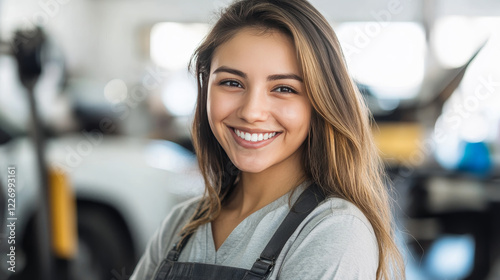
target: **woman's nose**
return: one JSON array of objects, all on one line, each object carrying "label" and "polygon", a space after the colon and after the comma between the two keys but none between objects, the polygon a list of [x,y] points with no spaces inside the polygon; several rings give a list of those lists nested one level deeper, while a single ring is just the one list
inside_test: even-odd
[{"label": "woman's nose", "polygon": [[246,92],[243,96],[242,101],[240,107],[238,111],[238,117],[250,123],[258,122],[267,120],[269,113],[269,104],[268,97],[265,90],[261,89],[254,89]]}]

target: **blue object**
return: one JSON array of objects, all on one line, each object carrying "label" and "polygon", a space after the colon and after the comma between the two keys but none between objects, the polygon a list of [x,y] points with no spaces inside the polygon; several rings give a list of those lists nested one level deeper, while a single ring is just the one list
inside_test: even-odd
[{"label": "blue object", "polygon": [[463,155],[458,165],[458,170],[467,172],[471,173],[475,175],[483,176],[488,175],[492,167],[490,152],[485,142],[480,142],[473,143],[467,142],[463,142]]}]

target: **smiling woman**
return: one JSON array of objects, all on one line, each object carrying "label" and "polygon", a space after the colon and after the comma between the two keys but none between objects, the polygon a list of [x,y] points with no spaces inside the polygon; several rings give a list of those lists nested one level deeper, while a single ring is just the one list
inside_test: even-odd
[{"label": "smiling woman", "polygon": [[347,72],[339,44],[333,31],[324,18],[306,0],[242,0],[234,3],[226,9],[195,53],[193,61],[198,81],[198,96],[192,133],[201,171],[205,180],[206,191],[204,196],[182,204],[168,216],[152,240],[131,279],[404,279],[404,272],[401,257],[396,247],[386,188],[383,183],[383,173],[370,131],[368,110]]}]

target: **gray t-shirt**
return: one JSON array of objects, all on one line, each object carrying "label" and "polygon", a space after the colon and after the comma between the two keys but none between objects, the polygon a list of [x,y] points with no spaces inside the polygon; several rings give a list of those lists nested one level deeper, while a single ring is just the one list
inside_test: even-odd
[{"label": "gray t-shirt", "polygon": [[[300,225],[288,240],[278,258],[269,279],[284,279],[288,280],[301,279],[340,279],[344,280],[355,279],[369,280],[375,279],[378,265],[378,245],[371,225],[364,215],[356,206],[340,198],[329,198],[320,204]],[[289,211],[289,193],[250,215],[236,227],[216,252],[210,223],[200,226],[185,246],[179,258],[180,262],[197,262],[250,269]],[[155,270],[179,238],[178,233],[195,211],[199,197],[185,202],[176,207],[164,221],[151,240],[146,251],[140,260],[130,280],[152,279]],[[292,204],[298,197],[303,189],[294,192],[291,200]]]}]

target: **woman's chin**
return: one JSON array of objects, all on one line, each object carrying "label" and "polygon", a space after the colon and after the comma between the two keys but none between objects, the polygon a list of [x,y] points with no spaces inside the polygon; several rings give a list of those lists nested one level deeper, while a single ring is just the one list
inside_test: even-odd
[{"label": "woman's chin", "polygon": [[233,163],[241,172],[254,173],[259,173],[267,169],[268,165],[267,167],[265,164],[254,162],[237,162],[233,161]]}]

